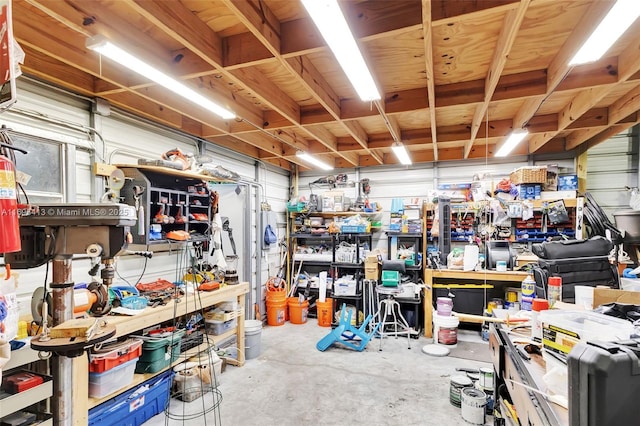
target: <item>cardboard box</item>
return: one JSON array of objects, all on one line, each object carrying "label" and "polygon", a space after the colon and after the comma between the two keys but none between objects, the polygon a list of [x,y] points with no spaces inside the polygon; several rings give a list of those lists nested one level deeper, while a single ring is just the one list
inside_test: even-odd
[{"label": "cardboard box", "polygon": [[594,293],[593,306],[596,307],[603,304],[613,303],[614,302],[640,305],[640,291],[633,291],[621,290],[606,288],[595,288]]},{"label": "cardboard box", "polygon": [[375,264],[369,263],[365,263],[365,279],[372,280],[378,280],[379,278],[379,270],[378,265],[376,262]]},{"label": "cardboard box", "polygon": [[526,199],[541,199],[541,184],[522,184],[517,186],[518,192],[518,198],[523,200]]},{"label": "cardboard box", "polygon": [[371,253],[367,255],[365,259],[365,264],[377,265],[379,262],[379,258],[377,254],[371,254]]},{"label": "cardboard box", "polygon": [[578,190],[578,180],[577,175],[560,175],[558,178],[558,190],[562,191],[567,190]]}]

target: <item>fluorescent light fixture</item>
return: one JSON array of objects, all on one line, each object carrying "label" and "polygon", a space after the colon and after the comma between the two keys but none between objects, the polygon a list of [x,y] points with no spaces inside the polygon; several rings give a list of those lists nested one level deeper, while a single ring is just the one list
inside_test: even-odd
[{"label": "fluorescent light fixture", "polygon": [[497,152],[496,151],[495,157],[506,157],[524,138],[528,135],[528,131],[523,129],[515,130],[511,133],[507,139]]},{"label": "fluorescent light fixture", "polygon": [[634,22],[640,15],[640,1],[636,0],[617,0],[617,1],[569,63],[569,65],[577,65],[595,61],[601,58],[604,54],[616,41]]},{"label": "fluorescent light fixture", "polygon": [[328,45],[362,101],[372,101],[381,99],[375,83],[339,6],[337,0],[301,0],[304,6]]},{"label": "fluorescent light fixture", "polygon": [[406,165],[411,165],[412,163],[411,159],[405,147],[402,143],[398,142],[394,142],[392,145],[392,149],[397,158],[401,164]]},{"label": "fluorescent light fixture", "polygon": [[297,151],[296,154],[297,157],[306,162],[327,171],[332,170],[333,170],[333,166],[329,165],[318,159],[302,151]]},{"label": "fluorescent light fixture", "polygon": [[86,48],[93,50],[138,74],[154,82],[180,96],[204,108],[225,119],[234,119],[237,115],[206,98],[199,93],[173,78],[165,74],[134,56],[116,46],[101,35],[87,39]]}]

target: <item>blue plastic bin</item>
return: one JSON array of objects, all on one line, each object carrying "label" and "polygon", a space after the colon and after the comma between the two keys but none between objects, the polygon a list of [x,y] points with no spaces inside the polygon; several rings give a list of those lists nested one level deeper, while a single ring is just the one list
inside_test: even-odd
[{"label": "blue plastic bin", "polygon": [[89,410],[88,425],[93,426],[139,426],[164,410],[169,401],[171,385],[174,373],[171,369],[151,379],[144,382],[139,386],[123,393]]}]

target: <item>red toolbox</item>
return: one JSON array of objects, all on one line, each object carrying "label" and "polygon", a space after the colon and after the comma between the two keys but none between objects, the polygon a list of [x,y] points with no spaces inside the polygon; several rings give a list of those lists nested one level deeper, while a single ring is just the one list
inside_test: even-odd
[{"label": "red toolbox", "polygon": [[94,373],[102,373],[136,358],[140,357],[142,350],[142,339],[131,338],[124,341],[120,341],[103,344],[101,347],[92,349],[90,356],[89,372]]},{"label": "red toolbox", "polygon": [[44,381],[43,377],[35,373],[25,371],[22,371],[3,377],[2,387],[5,391],[11,394],[14,394],[22,392],[42,384]]}]

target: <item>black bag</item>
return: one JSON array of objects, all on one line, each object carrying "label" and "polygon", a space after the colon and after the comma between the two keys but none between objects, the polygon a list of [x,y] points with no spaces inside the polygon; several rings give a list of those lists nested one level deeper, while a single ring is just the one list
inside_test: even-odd
[{"label": "black bag", "polygon": [[609,262],[608,256],[594,256],[592,257],[584,257],[560,259],[538,259],[538,265],[533,268],[533,273],[536,284],[536,296],[542,298],[547,298],[547,285],[549,277],[562,277],[562,301],[572,303],[575,301],[575,286],[577,285],[594,287],[598,285],[604,285],[618,288],[619,284],[619,280],[616,267]]},{"label": "black bag", "polygon": [[562,277],[562,301],[573,303],[575,299],[575,285],[589,286],[606,285],[617,289],[619,285],[619,277],[616,267],[609,262],[608,256],[613,248],[613,243],[602,236],[595,236],[588,240],[570,240],[547,242],[532,245],[532,252],[539,257],[538,265],[533,268],[533,272],[536,283],[536,297],[547,298],[547,285],[549,277]]},{"label": "black bag", "polygon": [[613,250],[613,243],[602,236],[595,236],[587,240],[566,240],[538,243],[532,245],[532,252],[541,259],[560,259],[599,256],[607,256]]}]

